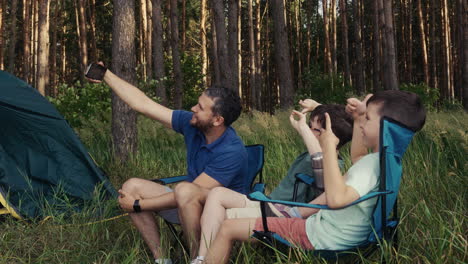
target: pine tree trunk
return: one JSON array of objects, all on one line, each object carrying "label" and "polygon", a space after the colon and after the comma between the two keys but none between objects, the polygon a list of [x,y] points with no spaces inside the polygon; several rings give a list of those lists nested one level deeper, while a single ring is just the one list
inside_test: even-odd
[{"label": "pine tree trunk", "polygon": [[286,109],[293,105],[294,91],[291,69],[289,49],[290,49],[287,32],[283,0],[273,0],[271,3],[274,28],[275,63],[276,73],[279,82],[280,104],[281,108]]},{"label": "pine tree trunk", "polygon": [[170,0],[171,8],[170,16],[171,24],[171,42],[172,50],[174,86],[174,106],[178,109],[182,109],[183,85],[183,76],[181,68],[180,60],[179,39],[179,32],[178,15],[177,0]]},{"label": "pine tree trunk", "polygon": [[334,74],[338,73],[337,72],[337,33],[336,12],[336,0],[331,0],[331,7],[330,5],[331,13],[330,19],[331,24],[332,42],[331,40],[332,46],[331,44],[332,64],[332,69]]},{"label": "pine tree trunk", "polygon": [[341,21],[342,23],[342,37],[343,51],[342,53],[344,61],[344,81],[345,85],[349,85],[351,82],[350,66],[349,57],[349,49],[348,34],[347,13],[347,4],[346,0],[340,0]]},{"label": "pine tree trunk", "polygon": [[89,27],[91,31],[90,38],[91,47],[90,54],[90,58],[89,58],[91,62],[96,62],[99,58],[97,45],[96,38],[96,0],[90,0],[89,4],[90,16],[90,20]]},{"label": "pine tree trunk", "polygon": [[248,19],[249,41],[249,86],[250,90],[249,105],[251,109],[258,109],[258,106],[256,104],[256,65],[255,58],[256,60],[255,47],[254,31],[253,18],[253,11],[252,0],[248,0]]},{"label": "pine tree trunk", "polygon": [[49,58],[49,50],[50,46],[49,37],[49,18],[50,0],[39,0],[39,24],[38,55],[38,68],[37,72],[38,80],[38,84],[37,89],[42,95],[46,95],[46,89],[48,85],[49,81],[49,66],[48,62]]},{"label": "pine tree trunk", "polygon": [[422,8],[421,0],[417,0],[417,7],[418,11],[419,25],[421,40],[422,55],[423,65],[424,77],[424,81],[427,85],[431,84],[429,82],[430,78],[429,73],[428,56],[426,43],[425,22],[425,21]]},{"label": "pine tree trunk", "polygon": [[182,3],[182,7],[181,30],[181,49],[182,53],[184,53],[186,49],[186,0],[180,0]]},{"label": "pine tree trunk", "polygon": [[156,83],[156,96],[160,98],[163,105],[167,105],[168,102],[166,93],[166,89],[164,79],[165,74],[164,63],[163,33],[162,19],[161,4],[161,0],[153,0],[152,11],[153,35],[153,41],[154,71]]},{"label": "pine tree trunk", "polygon": [[442,25],[442,47],[443,66],[444,64],[443,72],[444,82],[443,86],[445,98],[450,100],[454,100],[453,77],[452,67],[451,48],[450,25],[448,13],[448,5],[447,0],[443,0],[441,9]]},{"label": "pine tree trunk", "polygon": [[145,47],[146,51],[145,56],[146,54],[146,66],[147,72],[146,70],[146,75],[149,80],[153,79],[152,72],[153,72],[152,67],[152,37],[153,39],[152,32],[152,24],[153,26],[152,19],[152,1],[150,0],[144,0],[147,1],[147,7],[146,5],[147,15],[146,13],[147,19],[147,23],[146,40]]},{"label": "pine tree trunk", "polygon": [[373,13],[374,11],[373,18],[373,60],[374,58],[373,65],[373,88],[374,92],[381,90],[381,85],[380,81],[381,71],[380,67],[381,65],[381,59],[380,61],[381,56],[380,41],[381,41],[379,17],[379,8],[378,1],[373,1]]},{"label": "pine tree trunk", "polygon": [[[136,85],[136,71],[135,28],[135,2],[124,0],[114,0],[113,4],[114,12],[113,10],[112,54],[112,69],[115,74],[131,84]],[[121,162],[126,162],[131,154],[135,154],[137,150],[137,116],[135,112],[113,92],[112,95],[112,134],[114,150],[116,159]]]},{"label": "pine tree trunk", "polygon": [[51,96],[55,97],[57,94],[57,72],[56,68],[57,64],[57,32],[60,25],[61,16],[59,16],[62,3],[56,1],[53,7],[53,23],[51,25],[52,38],[50,50],[50,87],[49,92]]},{"label": "pine tree trunk", "polygon": [[437,54],[437,50],[438,48],[436,40],[436,33],[435,33],[437,25],[436,24],[436,6],[437,0],[432,0],[431,5],[431,24],[430,28],[431,52],[431,65],[432,77],[431,86],[435,88],[438,88],[439,84],[438,72],[437,67],[438,63]]},{"label": "pine tree trunk", "polygon": [[228,44],[225,22],[224,7],[223,1],[213,1],[212,4],[213,13],[213,17],[216,29],[216,35],[218,62],[219,62],[218,66],[214,65],[214,67],[218,67],[220,72],[220,84],[225,87],[234,90],[233,73],[231,67],[231,63],[229,63]]},{"label": "pine tree trunk", "polygon": [[383,53],[387,56],[388,70],[383,73],[388,75],[388,83],[385,88],[387,90],[398,90],[398,80],[396,68],[396,53],[394,37],[393,22],[393,18],[392,1],[384,1],[384,6],[383,4],[384,9],[385,23],[384,30],[386,45],[387,50]]},{"label": "pine tree trunk", "polygon": [[322,7],[323,13],[324,33],[324,43],[325,41],[324,50],[324,54],[325,60],[324,58],[325,66],[325,70],[331,77],[332,71],[332,61],[330,47],[329,27],[328,10],[328,5],[327,0],[323,0]]},{"label": "pine tree trunk", "polygon": [[238,35],[238,11],[239,13],[238,4],[238,0],[229,0],[228,25],[228,53],[230,65],[231,73],[232,87],[239,95],[239,89],[240,85],[239,80],[239,55],[238,42],[239,44]]},{"label": "pine tree trunk", "polygon": [[11,8],[10,19],[11,23],[10,25],[9,40],[10,38],[8,53],[8,62],[7,71],[13,74],[14,74],[16,53],[15,53],[17,34],[17,28],[16,26],[17,22],[16,16],[17,14],[18,0],[12,0],[11,3]]},{"label": "pine tree trunk", "polygon": [[32,71],[34,74],[32,82],[33,82],[35,87],[38,87],[38,74],[37,76],[38,70],[38,47],[39,29],[38,24],[39,26],[39,1],[33,1],[33,17],[34,17],[32,21],[33,34],[31,38],[32,40],[32,52],[33,56],[32,65]]},{"label": "pine tree trunk", "polygon": [[[407,80],[409,80],[411,84],[412,82],[413,84],[413,26],[412,28],[413,22],[413,2],[412,0],[408,0],[408,23],[407,21],[408,27],[408,41],[405,46],[408,50],[408,76]],[[405,47],[401,47],[404,48],[406,48]]]},{"label": "pine tree trunk", "polygon": [[256,6],[255,12],[256,22],[254,26],[255,28],[256,39],[255,40],[255,53],[256,71],[255,73],[256,85],[255,89],[256,93],[255,98],[256,102],[255,104],[259,110],[265,111],[266,107],[262,107],[262,102],[266,101],[262,99],[263,94],[262,91],[263,78],[262,71],[262,67],[263,65],[262,60],[261,37],[261,4],[260,0],[255,0]]},{"label": "pine tree trunk", "polygon": [[[30,65],[31,55],[30,44],[31,10],[31,5],[28,0],[23,0],[23,36],[23,64],[22,62],[23,68],[23,78],[26,82],[30,83]],[[2,46],[1,39],[1,34],[0,37],[0,46]],[[0,28],[0,32],[4,32],[1,29],[1,25]]]},{"label": "pine tree trunk", "polygon": [[211,38],[212,44],[212,51],[211,53],[212,57],[212,61],[213,75],[211,83],[213,85],[221,85],[221,77],[218,54],[217,35],[215,23],[214,18],[212,18],[211,31],[212,29],[212,40]]},{"label": "pine tree trunk", "polygon": [[[462,68],[463,82],[462,84],[463,88],[462,93],[463,91],[463,98],[462,98],[465,111],[466,110],[468,110],[468,19],[466,15],[462,15],[461,18],[463,22],[460,24],[463,25],[463,36],[461,48],[463,49],[462,64]],[[460,8],[461,15],[462,14],[466,14],[468,11],[468,2],[465,0],[461,3],[462,8]]]},{"label": "pine tree trunk", "polygon": [[6,8],[6,0],[0,0],[0,70],[4,70],[4,31]]},{"label": "pine tree trunk", "polygon": [[361,96],[365,91],[364,76],[363,67],[362,36],[361,25],[360,20],[361,22],[360,1],[362,0],[354,0],[354,8],[355,16],[354,20],[355,36],[355,41],[354,45],[355,45],[356,60],[355,77],[355,81],[354,83],[356,91]]},{"label": "pine tree trunk", "polygon": [[80,60],[81,66],[81,79],[84,80],[84,73],[88,64],[88,54],[87,33],[86,26],[87,22],[86,17],[86,0],[78,0],[78,7],[79,21],[80,43],[81,53],[80,51],[81,56]]},{"label": "pine tree trunk", "polygon": [[[61,76],[60,80],[61,82],[65,82],[66,77],[67,61],[67,52],[66,45],[64,45],[66,36],[67,29],[67,25],[68,24],[64,23],[61,27],[61,41],[60,41],[62,45],[60,47],[60,76]],[[64,8],[63,13],[64,11],[64,17],[66,17],[70,13]]]},{"label": "pine tree trunk", "polygon": [[200,13],[200,29],[201,47],[201,51],[202,69],[201,67],[203,82],[202,86],[207,86],[208,84],[207,80],[208,68],[207,44],[206,20],[207,19],[206,8],[207,0],[201,0]]}]

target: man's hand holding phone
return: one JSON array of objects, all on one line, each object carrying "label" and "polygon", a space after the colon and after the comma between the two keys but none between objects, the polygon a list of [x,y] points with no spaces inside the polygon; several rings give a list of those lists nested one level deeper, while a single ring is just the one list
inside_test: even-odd
[{"label": "man's hand holding phone", "polygon": [[99,83],[102,82],[102,81],[107,70],[107,69],[102,62],[94,62],[89,65],[85,72],[85,77],[90,81],[95,83]]}]

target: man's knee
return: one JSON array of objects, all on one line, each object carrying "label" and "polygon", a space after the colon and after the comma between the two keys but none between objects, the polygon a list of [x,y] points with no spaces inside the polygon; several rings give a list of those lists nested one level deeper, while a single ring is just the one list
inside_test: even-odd
[{"label": "man's knee", "polygon": [[182,182],[177,185],[174,190],[176,202],[177,202],[179,208],[195,203],[200,203],[202,198],[202,195],[201,190],[199,186],[195,184],[187,182]]},{"label": "man's knee", "polygon": [[208,195],[207,201],[209,199],[211,199],[220,200],[225,194],[225,187],[216,187],[212,189],[211,189]]},{"label": "man's knee", "polygon": [[138,191],[138,190],[142,185],[144,180],[137,178],[130,178],[123,184],[121,189],[127,192],[129,192],[133,193]]}]

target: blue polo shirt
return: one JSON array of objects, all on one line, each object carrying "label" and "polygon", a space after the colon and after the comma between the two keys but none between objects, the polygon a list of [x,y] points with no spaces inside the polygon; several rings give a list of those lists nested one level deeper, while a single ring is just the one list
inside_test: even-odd
[{"label": "blue polo shirt", "polygon": [[174,110],[172,117],[172,128],[177,132],[183,134],[187,150],[188,180],[190,183],[203,172],[213,178],[225,187],[244,194],[248,192],[249,184],[245,179],[247,172],[247,153],[244,144],[233,128],[229,126],[223,134],[215,141],[207,145],[204,134],[196,128],[190,125],[193,113],[188,111]]}]

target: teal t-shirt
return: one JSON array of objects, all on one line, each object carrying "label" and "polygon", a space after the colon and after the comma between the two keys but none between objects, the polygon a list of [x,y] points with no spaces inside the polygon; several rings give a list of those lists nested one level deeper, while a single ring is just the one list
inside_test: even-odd
[{"label": "teal t-shirt", "polygon": [[[299,173],[306,174],[315,177],[312,169],[311,160],[310,156],[308,152],[304,152],[297,157],[290,167],[288,171],[286,176],[282,179],[278,186],[274,189],[270,195],[272,199],[278,200],[293,201],[293,194],[294,186],[296,179],[295,175]],[[303,183],[299,183],[297,193],[297,197],[296,202],[302,202],[307,203],[311,201],[319,195],[322,191],[316,188],[307,185]],[[340,158],[339,165],[342,169],[344,163]]]}]

